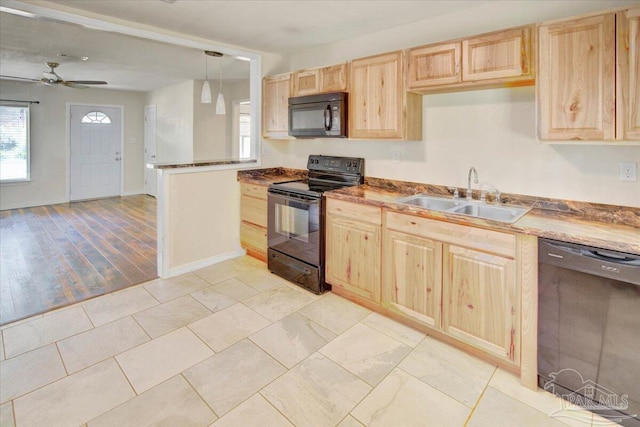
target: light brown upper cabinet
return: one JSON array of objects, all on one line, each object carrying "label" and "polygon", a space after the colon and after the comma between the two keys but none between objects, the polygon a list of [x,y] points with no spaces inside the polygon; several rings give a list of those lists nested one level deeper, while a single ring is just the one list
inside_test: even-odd
[{"label": "light brown upper cabinet", "polygon": [[640,140],[640,10],[640,6],[618,13],[616,17],[617,29],[617,52],[618,56],[617,79],[618,83],[617,102],[617,111],[621,111],[616,117],[616,137],[625,140]]},{"label": "light brown upper cabinet", "polygon": [[638,71],[640,64],[638,51],[640,47],[638,28],[640,21],[640,7],[620,12],[548,23],[540,25],[540,47],[539,80],[537,91],[538,114],[539,120],[538,129],[540,140],[581,140],[604,141],[640,139],[640,115],[638,108],[640,95]]},{"label": "light brown upper cabinet", "polygon": [[278,75],[263,78],[263,98],[262,102],[263,108],[263,137],[268,138],[288,138],[288,99],[290,96],[291,74],[290,73]]},{"label": "light brown upper cabinet", "polygon": [[302,96],[320,93],[321,87],[321,82],[320,69],[309,69],[307,70],[301,70],[293,73],[292,80],[292,91],[291,96]]},{"label": "light brown upper cabinet", "polygon": [[546,24],[540,26],[540,54],[538,86],[539,129],[540,139],[549,140],[611,140],[615,138],[615,14],[610,14]]},{"label": "light brown upper cabinet", "polygon": [[329,92],[348,91],[348,71],[349,65],[345,63],[337,65],[325,67],[320,69],[320,73],[322,81],[321,88],[321,93]]},{"label": "light brown upper cabinet", "polygon": [[533,65],[532,54],[532,35],[536,33],[533,26],[528,26],[491,33],[462,40],[462,81],[476,81],[498,79],[506,81],[511,78],[532,78]]},{"label": "light brown upper cabinet", "polygon": [[461,51],[461,45],[458,41],[451,43],[444,43],[415,48],[408,51],[408,70],[407,81],[409,89],[413,89],[439,85],[455,84],[461,82],[461,69],[460,65]]},{"label": "light brown upper cabinet", "polygon": [[360,139],[387,139],[418,140],[422,138],[422,104],[420,95],[408,93],[404,90],[404,80],[403,51],[388,53],[359,59],[352,61],[350,74],[349,113],[349,138]]},{"label": "light brown upper cabinet", "polygon": [[303,96],[324,93],[344,91],[348,91],[347,82],[347,71],[348,65],[345,63],[321,68],[301,70],[293,73],[292,82],[292,96]]},{"label": "light brown upper cabinet", "polygon": [[532,25],[499,31],[468,38],[414,48],[407,51],[408,63],[407,84],[409,90],[427,93],[511,86],[533,85],[535,81],[534,69],[535,59],[535,32]]}]

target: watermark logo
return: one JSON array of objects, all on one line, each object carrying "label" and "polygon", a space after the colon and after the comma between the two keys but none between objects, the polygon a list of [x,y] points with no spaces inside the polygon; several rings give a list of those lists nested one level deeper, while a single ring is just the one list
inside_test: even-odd
[{"label": "watermark logo", "polygon": [[[595,412],[603,418],[603,424],[614,422],[619,423],[624,420],[636,417],[636,415],[625,415],[629,409],[629,398],[628,394],[619,395],[589,379],[585,380],[577,370],[568,368],[548,374],[550,379],[543,385],[545,390],[562,397],[562,407],[552,412],[549,417],[563,417],[575,419],[589,423],[593,422],[590,414],[585,413],[584,409]],[[567,384],[580,385],[574,392],[566,392],[565,388],[556,389],[556,385]],[[599,421],[593,420],[595,426]],[[562,377],[562,381],[557,380]]]}]

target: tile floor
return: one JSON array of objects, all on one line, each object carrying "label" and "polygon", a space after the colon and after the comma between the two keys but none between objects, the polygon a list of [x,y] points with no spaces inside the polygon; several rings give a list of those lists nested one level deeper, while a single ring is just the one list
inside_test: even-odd
[{"label": "tile floor", "polygon": [[[318,297],[269,273],[264,264],[246,256],[168,280],[157,280],[2,327],[0,337],[0,426],[57,426],[293,426],[579,426],[602,425],[586,411],[567,412],[559,399],[543,391],[534,392],[520,386],[517,377],[496,367],[330,293]],[[562,416],[548,416],[558,410]]]}]

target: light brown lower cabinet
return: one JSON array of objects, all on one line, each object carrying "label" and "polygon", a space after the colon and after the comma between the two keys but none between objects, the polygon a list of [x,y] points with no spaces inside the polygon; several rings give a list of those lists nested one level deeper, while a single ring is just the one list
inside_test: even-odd
[{"label": "light brown lower cabinet", "polygon": [[412,320],[441,331],[456,339],[511,363],[519,364],[519,312],[516,271],[516,239],[514,235],[450,223],[393,212],[386,212],[386,226],[384,232],[382,306]]},{"label": "light brown lower cabinet", "polygon": [[384,230],[384,285],[382,291],[382,301],[388,308],[425,325],[436,328],[441,328],[442,264],[442,243],[436,241],[391,230]]},{"label": "light brown lower cabinet", "polygon": [[537,383],[537,297],[537,237],[522,235],[451,223],[328,198],[326,246],[326,279],[337,293],[426,332],[467,349],[520,374],[522,383],[535,390]]},{"label": "light brown lower cabinet", "polygon": [[241,183],[241,215],[240,234],[241,246],[246,250],[248,255],[252,256],[261,260],[266,261],[267,257],[267,186],[245,183]]},{"label": "light brown lower cabinet", "polygon": [[515,260],[453,245],[445,245],[443,257],[443,328],[444,332],[468,344],[499,357],[519,364],[519,311]]},{"label": "light brown lower cabinet", "polygon": [[341,287],[362,298],[376,303],[380,301],[380,286],[381,282],[380,271],[381,239],[381,209],[370,206],[357,204],[331,199],[327,199],[326,208],[326,256],[325,269],[326,281],[335,287]]}]

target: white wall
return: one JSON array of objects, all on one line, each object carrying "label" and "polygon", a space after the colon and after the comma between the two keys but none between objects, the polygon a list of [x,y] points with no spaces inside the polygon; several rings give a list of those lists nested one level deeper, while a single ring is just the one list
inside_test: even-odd
[{"label": "white wall", "polygon": [[142,93],[101,89],[74,89],[57,86],[46,86],[38,84],[28,84],[2,80],[0,84],[0,98],[5,99],[30,100],[38,100],[41,104],[33,104],[31,110],[31,181],[26,183],[4,184],[0,186],[0,210],[67,202],[69,198],[66,191],[68,175],[67,164],[68,147],[66,113],[66,102],[102,105],[124,105],[124,111],[124,194],[138,194],[144,191],[143,111],[144,97]]},{"label": "white wall", "polygon": [[193,80],[188,80],[181,83],[152,91],[146,93],[145,105],[157,105],[156,129],[157,139],[156,158],[158,162],[170,162],[174,163],[189,162],[193,161],[193,122],[194,118],[193,95]]},{"label": "white wall", "polygon": [[[478,169],[480,182],[490,182],[504,192],[640,207],[640,182],[622,182],[618,180],[618,161],[633,161],[640,165],[640,146],[568,145],[549,145],[540,143],[536,140],[534,87],[486,90],[423,96],[423,140],[415,142],[321,140],[267,141],[268,146],[276,152],[264,158],[263,165],[281,163],[287,167],[305,168],[308,154],[359,156],[366,158],[366,175],[395,179],[466,187],[468,168],[473,165]],[[465,11],[412,24],[294,54],[289,58],[290,70],[327,65],[376,53],[471,35],[517,25],[576,15],[586,12],[633,2],[623,1],[596,2],[592,1],[503,1]],[[400,150],[401,160],[398,164],[391,161],[392,150]]]},{"label": "white wall", "polygon": [[203,104],[199,101],[204,81],[195,81],[193,97],[194,109],[194,132],[193,136],[194,160],[228,159],[237,157],[232,150],[232,128],[233,124],[232,105],[232,100],[240,100],[249,99],[249,79],[241,81],[223,82],[222,90],[226,106],[226,115],[216,115],[215,111],[219,85],[211,79],[212,99],[212,104]]}]

